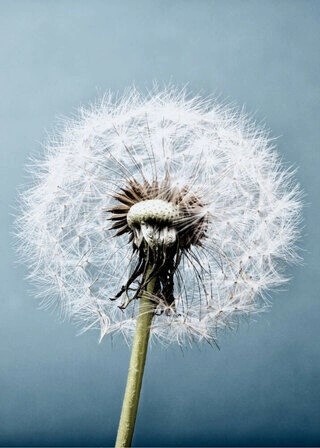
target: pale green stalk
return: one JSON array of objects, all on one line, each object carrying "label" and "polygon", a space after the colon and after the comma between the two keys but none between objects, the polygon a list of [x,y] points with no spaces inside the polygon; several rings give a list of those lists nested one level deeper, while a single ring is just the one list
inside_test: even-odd
[{"label": "pale green stalk", "polygon": [[[130,362],[125,393],[122,408],[115,447],[117,448],[124,447],[130,447],[132,440],[136,418],[144,369],[150,332],[150,328],[153,316],[154,307],[154,303],[149,299],[149,295],[153,293],[155,285],[156,278],[152,278],[147,284],[146,288],[140,299],[139,312],[137,319],[136,329],[133,342]],[[148,279],[151,269],[149,268],[146,274],[146,278]]]}]

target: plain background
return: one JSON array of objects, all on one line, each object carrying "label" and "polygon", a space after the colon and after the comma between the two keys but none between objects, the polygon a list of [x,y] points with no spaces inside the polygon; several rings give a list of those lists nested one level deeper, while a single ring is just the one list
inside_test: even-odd
[{"label": "plain background", "polygon": [[301,246],[305,264],[287,269],[292,279],[284,291],[273,293],[273,308],[248,326],[245,322],[236,332],[220,335],[220,351],[205,346],[182,351],[176,347],[165,349],[154,345],[149,353],[134,443],[141,446],[291,446],[320,444],[320,362],[319,327],[320,305],[319,282],[319,200],[320,136],[319,123],[320,1],[279,0],[275,1],[137,0],[118,1],[88,0],[1,0],[0,5],[0,110],[1,172],[0,181],[1,229],[0,420],[0,444],[8,446],[108,446],[114,443],[129,358],[129,349],[120,341],[104,340],[99,346],[96,332],[77,337],[77,329],[67,322],[60,322],[56,313],[39,310],[25,277],[25,268],[16,264],[11,233],[17,186],[25,181],[24,166],[30,154],[41,151],[41,143],[61,115],[71,116],[78,107],[98,98],[107,90],[120,91],[134,83],[140,88],[150,87],[154,80],[188,86],[191,92],[216,95],[242,105],[270,128],[285,161],[298,167],[297,177],[306,194]]}]

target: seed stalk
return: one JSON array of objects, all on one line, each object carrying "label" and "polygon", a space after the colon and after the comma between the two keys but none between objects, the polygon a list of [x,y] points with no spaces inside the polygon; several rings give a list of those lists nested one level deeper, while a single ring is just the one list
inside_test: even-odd
[{"label": "seed stalk", "polygon": [[132,441],[137,413],[141,388],[146,358],[150,333],[150,328],[153,316],[155,305],[150,299],[150,294],[154,293],[156,277],[149,279],[151,272],[151,268],[148,268],[145,277],[147,280],[147,284],[139,300],[139,311],[133,343],[125,393],[122,408],[115,447],[117,448],[130,447]]}]

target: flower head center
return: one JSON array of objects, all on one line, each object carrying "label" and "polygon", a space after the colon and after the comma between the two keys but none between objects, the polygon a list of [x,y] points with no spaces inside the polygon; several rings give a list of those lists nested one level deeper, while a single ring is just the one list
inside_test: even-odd
[{"label": "flower head center", "polygon": [[[144,278],[147,268],[151,268],[150,278],[156,277],[155,290],[155,296],[164,307],[171,308],[175,306],[174,289],[174,276],[183,254],[189,252],[193,246],[201,246],[206,234],[208,219],[204,201],[199,197],[187,186],[179,188],[171,183],[169,175],[160,182],[156,180],[149,182],[145,180],[142,184],[133,178],[113,196],[117,203],[108,211],[112,213],[109,219],[113,222],[111,229],[117,230],[114,236],[120,236],[128,232],[129,239],[132,243],[133,253],[138,255],[137,262],[128,280],[116,295],[115,300],[125,292],[128,297],[131,288],[137,280],[139,285],[130,301],[140,297],[141,292],[145,286]],[[121,309],[126,308],[128,301],[120,305]]]},{"label": "flower head center", "polygon": [[160,199],[151,199],[139,202],[133,205],[128,212],[127,217],[127,221],[129,228],[133,231],[134,237],[134,241],[137,247],[140,247],[143,240],[147,243],[149,247],[154,248],[161,245],[164,246],[170,246],[176,242],[177,231],[174,226],[174,225],[181,216],[179,206],[167,201]]},{"label": "flower head center", "polygon": [[139,202],[133,205],[130,209],[127,215],[127,220],[128,226],[132,229],[136,226],[148,222],[152,222],[159,225],[163,225],[167,224],[172,225],[178,220],[181,214],[180,211],[179,206],[164,200],[160,199],[152,199]]}]

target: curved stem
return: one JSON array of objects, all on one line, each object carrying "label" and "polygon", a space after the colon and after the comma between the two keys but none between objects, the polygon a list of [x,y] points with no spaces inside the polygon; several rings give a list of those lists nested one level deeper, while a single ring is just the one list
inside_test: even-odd
[{"label": "curved stem", "polygon": [[[150,332],[150,328],[153,316],[154,304],[149,298],[149,294],[153,293],[155,288],[156,278],[152,278],[147,284],[145,291],[139,300],[139,313],[137,319],[136,329],[133,342],[130,362],[125,393],[122,408],[115,447],[117,448],[124,447],[130,447],[132,440],[136,418],[144,369]],[[146,274],[146,279],[148,279],[152,268],[148,268]]]}]

